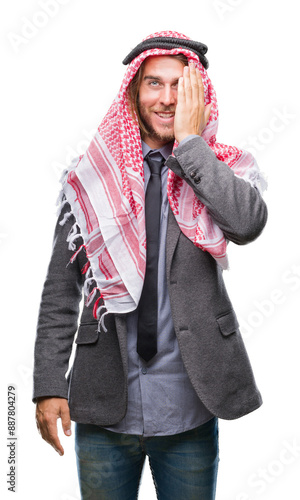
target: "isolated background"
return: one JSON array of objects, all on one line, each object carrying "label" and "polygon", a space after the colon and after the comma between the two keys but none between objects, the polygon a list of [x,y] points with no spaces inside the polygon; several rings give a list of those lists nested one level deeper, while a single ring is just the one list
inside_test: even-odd
[{"label": "isolated background", "polygon": [[[149,3],[132,0],[117,3],[92,0],[17,0],[5,4],[5,15],[1,16],[1,195],[0,230],[2,347],[1,351],[0,498],[12,498],[6,486],[7,462],[7,384],[17,385],[18,401],[18,490],[14,497],[49,500],[79,500],[73,438],[62,437],[65,454],[61,459],[38,435],[31,401],[33,348],[40,295],[51,251],[60,173],[73,157],[85,151],[98,125],[118,91],[125,68],[121,63],[124,56],[148,34],[165,29],[176,30],[208,45],[209,74],[217,93],[220,115],[218,141],[251,149],[270,184],[265,197],[269,207],[269,222],[262,236],[248,247],[229,246],[231,270],[225,273],[226,283],[241,324],[247,348],[264,401],[261,409],[237,421],[220,421],[220,463],[217,500],[299,500],[300,431],[299,426],[299,330],[298,315],[300,286],[299,223],[299,173],[298,144],[299,120],[298,19],[294,0],[192,0],[188,2],[153,0]],[[144,474],[140,496],[143,500],[156,498],[148,466]]]}]

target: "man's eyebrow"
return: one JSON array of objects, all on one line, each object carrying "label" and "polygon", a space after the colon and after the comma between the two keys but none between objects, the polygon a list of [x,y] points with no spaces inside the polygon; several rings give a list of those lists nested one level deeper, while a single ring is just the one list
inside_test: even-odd
[{"label": "man's eyebrow", "polygon": [[145,77],[144,75],[144,80],[149,80],[147,79],[156,80],[161,80],[161,78],[159,76],[147,75]]},{"label": "man's eyebrow", "polygon": [[[153,80],[162,81],[162,78],[158,76],[150,75],[145,75],[143,79],[144,81],[149,80]],[[180,77],[176,77],[173,79],[173,83],[176,82],[178,82],[179,78]]]}]

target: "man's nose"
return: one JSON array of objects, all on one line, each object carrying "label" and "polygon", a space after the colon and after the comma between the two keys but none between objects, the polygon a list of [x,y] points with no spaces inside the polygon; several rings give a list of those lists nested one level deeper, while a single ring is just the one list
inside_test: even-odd
[{"label": "man's nose", "polygon": [[169,85],[165,85],[161,92],[160,97],[161,103],[167,106],[174,104],[176,104],[177,93],[178,92]]}]

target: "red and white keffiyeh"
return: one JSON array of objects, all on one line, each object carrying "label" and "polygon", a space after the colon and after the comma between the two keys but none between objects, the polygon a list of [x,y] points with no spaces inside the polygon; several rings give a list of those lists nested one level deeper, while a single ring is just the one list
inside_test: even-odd
[{"label": "red and white keffiyeh", "polygon": [[[108,312],[117,313],[126,313],[135,309],[139,301],[144,279],[146,256],[146,244],[144,206],[144,184],[143,161],[140,132],[138,124],[132,117],[127,91],[129,84],[143,61],[149,56],[183,54],[198,67],[201,73],[205,92],[205,105],[212,101],[212,106],[210,118],[202,136],[218,158],[234,170],[235,174],[259,187],[259,172],[256,162],[250,153],[231,146],[227,146],[216,142],[216,136],[218,125],[218,108],[215,92],[207,73],[194,52],[183,48],[173,49],[150,49],[143,52],[130,63],[126,71],[119,93],[106,114],[85,154],[73,161],[64,182],[64,192],[79,225],[94,279],[100,292]],[[169,169],[168,178],[168,197],[171,209],[182,231],[193,243],[204,251],[208,251],[223,268],[227,268],[226,251],[226,241],[221,230],[212,220],[206,208],[195,195],[192,188]],[[185,35],[171,31],[152,34],[146,38],[159,37],[172,37],[188,39]],[[174,148],[179,145],[175,141]]]}]

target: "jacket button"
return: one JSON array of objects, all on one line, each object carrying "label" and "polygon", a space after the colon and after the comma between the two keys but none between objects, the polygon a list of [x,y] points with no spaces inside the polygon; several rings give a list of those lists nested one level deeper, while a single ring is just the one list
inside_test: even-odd
[{"label": "jacket button", "polygon": [[194,170],[190,172],[190,176],[192,179],[196,176],[197,172],[198,171]]},{"label": "jacket button", "polygon": [[200,183],[201,179],[201,177],[200,176],[196,176],[194,179],[194,181],[196,184]]}]

